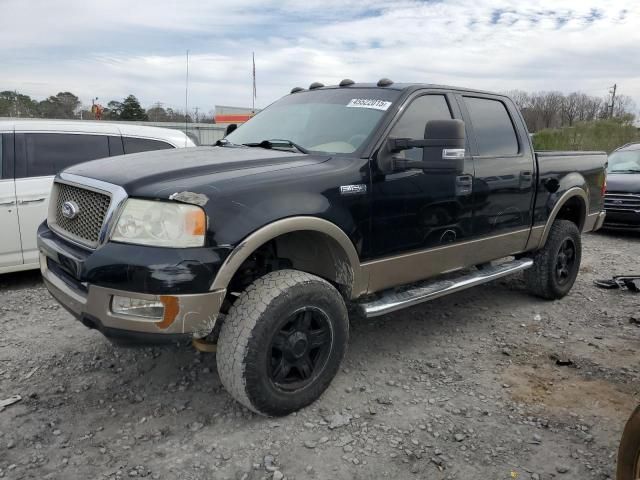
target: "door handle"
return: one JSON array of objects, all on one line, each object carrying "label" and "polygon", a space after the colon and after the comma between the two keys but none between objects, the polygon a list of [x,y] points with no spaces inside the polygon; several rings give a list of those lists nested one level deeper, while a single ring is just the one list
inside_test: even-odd
[{"label": "door handle", "polygon": [[15,201],[8,201],[10,202],[6,202],[0,203],[0,207],[9,207],[17,205]]},{"label": "door handle", "polygon": [[41,197],[43,198],[39,198],[30,200],[21,200],[18,202],[20,206],[21,205],[32,204],[41,203],[45,201],[46,199],[46,197]]},{"label": "door handle", "polygon": [[473,181],[473,175],[458,175],[455,180],[456,195],[460,196],[463,195],[469,195],[472,193]]}]

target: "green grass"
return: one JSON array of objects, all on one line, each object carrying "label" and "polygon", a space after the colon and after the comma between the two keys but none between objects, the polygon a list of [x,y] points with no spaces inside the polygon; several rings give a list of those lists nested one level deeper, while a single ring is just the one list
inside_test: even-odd
[{"label": "green grass", "polygon": [[596,121],[579,123],[571,127],[565,127],[557,129],[549,129],[541,130],[532,137],[535,150],[577,150],[581,151],[592,150],[611,152],[617,148],[627,143],[640,140],[640,133],[637,128],[630,124],[616,120],[600,120]]}]

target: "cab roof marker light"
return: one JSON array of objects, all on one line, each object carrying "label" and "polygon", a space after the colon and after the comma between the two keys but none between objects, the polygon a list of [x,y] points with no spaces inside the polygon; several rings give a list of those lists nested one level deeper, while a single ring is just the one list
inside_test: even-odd
[{"label": "cab roof marker light", "polygon": [[325,86],[325,85],[319,82],[314,82],[309,86],[309,90],[311,90],[321,88]]},{"label": "cab roof marker light", "polygon": [[300,87],[295,87],[291,89],[290,93],[292,94],[300,92],[305,90],[304,88]]},{"label": "cab roof marker light", "polygon": [[347,87],[355,84],[355,82],[353,80],[346,78],[347,79],[343,79],[339,84],[340,87]]},{"label": "cab roof marker light", "polygon": [[382,78],[377,82],[377,86],[380,87],[384,87],[392,85],[394,82],[391,80],[387,78]]}]

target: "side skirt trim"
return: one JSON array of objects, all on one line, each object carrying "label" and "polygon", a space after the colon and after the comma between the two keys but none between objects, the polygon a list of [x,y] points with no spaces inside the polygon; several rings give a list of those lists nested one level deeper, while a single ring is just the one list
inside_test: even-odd
[{"label": "side skirt trim", "polygon": [[404,288],[400,288],[385,292],[377,299],[360,305],[364,313],[368,318],[382,315],[415,305],[482,284],[486,283],[528,268],[533,265],[533,259],[524,258],[471,272],[454,279],[438,280],[423,282]]}]

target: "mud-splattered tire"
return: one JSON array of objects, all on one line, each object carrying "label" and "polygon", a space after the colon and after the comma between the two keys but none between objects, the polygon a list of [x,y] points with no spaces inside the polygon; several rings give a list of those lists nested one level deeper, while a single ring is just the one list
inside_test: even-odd
[{"label": "mud-splattered tire", "polygon": [[640,405],[629,419],[624,429],[618,453],[617,473],[616,480],[637,480],[640,476]]},{"label": "mud-splattered tire", "polygon": [[244,291],[231,308],[222,326],[217,348],[217,365],[222,384],[235,399],[257,413],[270,416],[286,415],[310,404],[322,394],[336,374],[347,348],[349,323],[345,303],[339,292],[329,282],[310,274],[294,270],[279,270],[256,280]]},{"label": "mud-splattered tire", "polygon": [[534,265],[525,271],[524,276],[528,290],[535,295],[547,299],[559,299],[568,294],[574,283],[580,267],[581,255],[581,238],[577,225],[567,220],[556,220],[553,224],[544,247],[533,255]]}]

